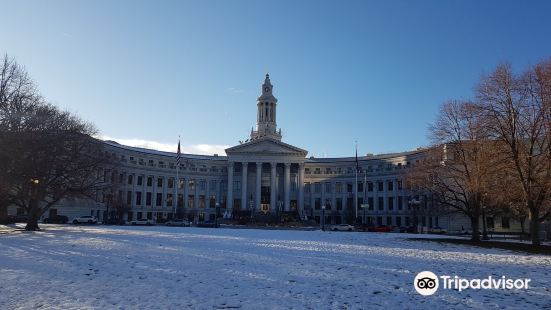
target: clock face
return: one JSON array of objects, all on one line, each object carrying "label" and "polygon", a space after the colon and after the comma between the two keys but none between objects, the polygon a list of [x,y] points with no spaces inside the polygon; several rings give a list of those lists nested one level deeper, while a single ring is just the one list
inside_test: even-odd
[{"label": "clock face", "polygon": [[265,92],[269,92],[270,88],[268,87],[266,87],[265,90]]}]

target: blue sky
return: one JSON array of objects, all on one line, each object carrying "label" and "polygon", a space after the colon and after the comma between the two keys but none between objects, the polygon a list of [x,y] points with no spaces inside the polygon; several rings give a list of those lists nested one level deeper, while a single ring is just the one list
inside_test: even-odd
[{"label": "blue sky", "polygon": [[180,134],[186,152],[213,153],[247,138],[256,116],[256,101],[265,72],[269,71],[278,103],[278,126],[282,128],[285,142],[304,148],[317,157],[353,156],[355,139],[359,145],[359,153],[383,153],[408,150],[427,145],[427,126],[434,118],[440,104],[446,100],[469,98],[477,81],[501,62],[508,61],[518,70],[551,56],[551,27],[548,22],[551,1],[220,1],[0,1],[3,13],[0,22],[0,51],[16,58],[31,74],[48,100],[96,124],[102,135],[130,144],[151,146],[163,149],[174,147]]}]

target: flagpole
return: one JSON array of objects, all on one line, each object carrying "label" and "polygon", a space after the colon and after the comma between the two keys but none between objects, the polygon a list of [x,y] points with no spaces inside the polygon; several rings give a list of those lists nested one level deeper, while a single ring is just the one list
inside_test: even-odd
[{"label": "flagpole", "polygon": [[180,153],[180,136],[179,136],[177,153],[176,158],[176,170],[175,195],[175,200],[173,212],[173,219],[176,219],[177,209],[179,200],[178,197],[179,179],[179,174],[180,158],[181,154]]},{"label": "flagpole", "polygon": [[355,191],[355,198],[354,202],[355,212],[355,216],[354,223],[356,223],[358,215],[357,216],[358,209],[358,205],[357,207],[358,201],[358,170],[359,166],[358,166],[357,147],[357,140],[356,143],[356,160],[355,179],[355,183],[354,187]]}]

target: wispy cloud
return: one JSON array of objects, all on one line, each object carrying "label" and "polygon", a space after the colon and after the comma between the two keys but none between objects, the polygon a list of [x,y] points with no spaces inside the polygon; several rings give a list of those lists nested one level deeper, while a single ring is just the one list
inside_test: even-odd
[{"label": "wispy cloud", "polygon": [[[109,140],[114,141],[123,145],[169,152],[177,152],[177,143],[172,144],[146,140],[133,138],[117,138],[105,136],[101,136],[98,138],[105,140]],[[200,144],[195,145],[181,145],[181,152],[183,153],[205,155],[212,155],[214,154],[225,155],[225,149],[231,146],[227,145],[222,145]]]},{"label": "wispy cloud", "polygon": [[232,87],[228,88],[227,87],[227,91],[231,93],[238,94],[245,93],[245,90],[244,89],[240,89]]}]

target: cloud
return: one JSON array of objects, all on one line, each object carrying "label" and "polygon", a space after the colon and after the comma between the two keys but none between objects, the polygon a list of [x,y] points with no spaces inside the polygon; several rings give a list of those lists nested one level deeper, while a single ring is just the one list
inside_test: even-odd
[{"label": "cloud", "polygon": [[232,87],[228,88],[227,87],[227,91],[231,93],[238,94],[244,93],[246,91],[243,89],[239,89]]},{"label": "cloud", "polygon": [[[116,138],[105,136],[97,137],[104,140],[109,140],[114,141],[123,145],[169,152],[177,152],[177,143],[172,144],[146,140],[133,138]],[[195,145],[181,145],[181,152],[183,153],[203,155],[212,155],[214,154],[225,155],[225,149],[231,146],[227,145],[222,145],[200,144]]]}]

